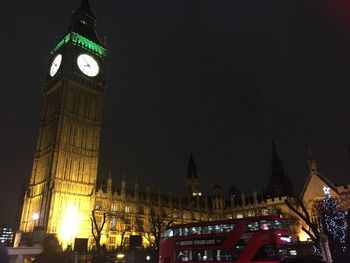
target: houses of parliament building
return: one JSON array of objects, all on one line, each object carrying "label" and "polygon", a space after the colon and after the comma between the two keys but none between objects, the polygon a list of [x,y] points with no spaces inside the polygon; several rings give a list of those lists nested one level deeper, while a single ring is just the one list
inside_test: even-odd
[{"label": "houses of parliament building", "polygon": [[[19,228],[19,233],[30,233],[37,229],[56,234],[60,241],[66,245],[74,243],[75,238],[88,238],[93,246],[93,239],[91,233],[91,212],[97,212],[97,223],[101,224],[102,214],[107,212],[110,217],[103,227],[101,242],[109,249],[117,248],[123,242],[127,245],[130,236],[141,236],[146,247],[148,243],[147,236],[151,227],[151,214],[156,213],[164,217],[164,222],[181,223],[274,214],[287,210],[284,200],[293,196],[291,183],[284,171],[274,145],[272,149],[272,171],[269,183],[264,193],[252,193],[247,195],[232,188],[228,197],[223,192],[219,185],[214,186],[211,196],[201,193],[197,171],[193,156],[191,155],[188,162],[185,194],[169,194],[151,189],[142,189],[137,182],[129,182],[124,175],[119,182],[113,182],[111,175],[101,183],[97,183],[102,107],[105,84],[107,49],[96,32],[96,19],[87,0],[82,0],[80,5],[72,15],[68,31],[55,45],[52,49],[43,95],[44,105],[34,157],[31,175],[24,198]],[[307,182],[325,182],[313,165],[317,162],[310,157],[310,174],[315,175]],[[341,191],[333,185],[333,193],[348,196],[348,190],[344,185]],[[310,193],[309,188],[305,187],[305,193]],[[295,229],[295,235],[300,234]]]}]

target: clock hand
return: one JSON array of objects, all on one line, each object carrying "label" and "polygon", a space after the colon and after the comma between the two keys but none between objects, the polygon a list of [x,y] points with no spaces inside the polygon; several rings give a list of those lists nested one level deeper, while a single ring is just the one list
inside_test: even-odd
[{"label": "clock hand", "polygon": [[86,56],[83,56],[84,62],[85,60],[86,65],[90,67],[89,63],[88,62],[85,57]]}]

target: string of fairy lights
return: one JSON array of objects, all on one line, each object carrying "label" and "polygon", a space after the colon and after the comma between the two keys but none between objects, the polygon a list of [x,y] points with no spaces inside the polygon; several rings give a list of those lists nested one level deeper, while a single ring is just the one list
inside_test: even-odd
[{"label": "string of fairy lights", "polygon": [[340,205],[337,199],[332,198],[329,187],[323,187],[324,194],[323,199],[323,209],[322,214],[325,225],[327,232],[331,235],[327,235],[340,245],[342,251],[345,252],[347,247],[347,229],[348,225],[346,219],[348,211],[343,211],[340,209]]}]

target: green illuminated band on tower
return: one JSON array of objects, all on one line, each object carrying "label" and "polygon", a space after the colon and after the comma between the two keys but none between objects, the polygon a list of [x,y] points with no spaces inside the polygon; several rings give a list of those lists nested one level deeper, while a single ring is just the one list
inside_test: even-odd
[{"label": "green illuminated band on tower", "polygon": [[57,51],[60,47],[71,40],[74,43],[79,46],[89,50],[90,51],[101,57],[106,55],[106,49],[92,41],[75,32],[70,32],[65,36],[64,36],[62,40],[58,42],[58,44],[53,48],[51,52],[52,54]]}]

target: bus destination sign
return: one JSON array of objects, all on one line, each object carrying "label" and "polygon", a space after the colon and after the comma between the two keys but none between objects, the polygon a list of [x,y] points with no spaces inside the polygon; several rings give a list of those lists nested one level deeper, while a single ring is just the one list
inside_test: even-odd
[{"label": "bus destination sign", "polygon": [[223,238],[216,238],[214,239],[202,239],[188,240],[184,240],[178,241],[175,243],[176,247],[193,246],[214,246],[221,245]]}]

